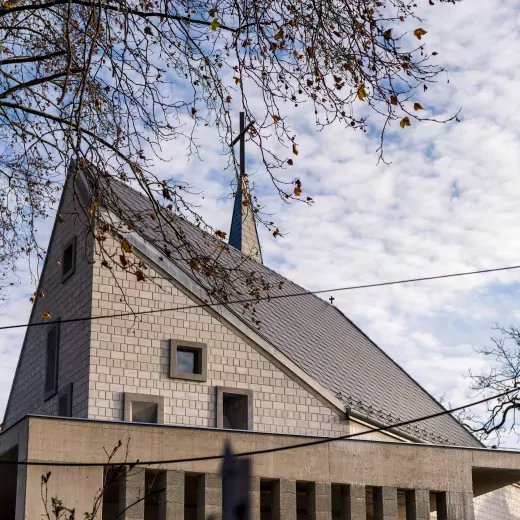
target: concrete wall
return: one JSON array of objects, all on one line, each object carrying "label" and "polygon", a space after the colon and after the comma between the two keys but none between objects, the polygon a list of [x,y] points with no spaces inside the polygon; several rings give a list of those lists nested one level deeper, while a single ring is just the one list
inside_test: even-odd
[{"label": "concrete wall", "polygon": [[[42,321],[40,316],[45,310],[52,313],[52,320],[89,315],[91,307],[92,261],[92,243],[87,237],[84,212],[79,207],[78,199],[69,181],[64,191],[59,210],[60,217],[55,223],[38,290],[38,295],[41,290],[45,296],[36,298],[30,320],[34,322]],[[47,327],[42,326],[27,329],[5,416],[5,427],[9,426],[29,413],[36,413],[53,415],[57,413],[57,397],[44,401],[45,359]],[[61,324],[59,354],[58,391],[70,382],[74,382],[72,411],[74,416],[87,417],[88,389],[88,369],[90,324],[85,322]],[[76,272],[63,284],[61,274],[62,268],[56,261],[61,261],[63,246],[76,234]]]},{"label": "concrete wall", "polygon": [[[490,467],[500,479],[509,474],[513,478],[517,478],[520,466],[520,454],[495,451],[489,454],[479,450],[438,447],[400,443],[388,443],[352,440],[334,442],[253,457],[253,470],[256,477],[281,480],[293,485],[297,481],[316,481],[316,489],[326,489],[329,483],[382,487],[384,492],[393,496],[399,490],[421,490],[446,491],[452,520],[473,520],[473,487],[472,468]],[[18,426],[29,427],[27,457],[33,461],[85,461],[103,463],[108,459],[103,448],[109,450],[121,440],[123,446],[113,461],[139,459],[147,468],[154,469],[146,461],[195,457],[221,454],[226,440],[230,440],[236,452],[288,446],[311,440],[295,436],[236,432],[200,428],[141,425],[108,421],[83,421],[60,419],[31,418]],[[90,508],[101,478],[102,468],[74,468],[52,467],[52,490],[81,515]],[[39,491],[41,475],[47,471],[47,466],[29,467],[27,481],[26,518],[34,518],[42,514],[42,503]],[[214,475],[219,472],[220,460],[201,461],[159,465],[159,469],[202,473]],[[478,520],[515,518],[514,513],[509,516],[501,516],[497,508],[483,513],[481,504],[490,503],[490,497],[510,493],[511,487],[496,493],[482,496],[475,500]]]},{"label": "concrete wall", "polygon": [[[198,308],[136,317],[114,318],[92,322],[89,406],[89,417],[103,419],[122,419],[124,392],[162,395],[164,399],[164,422],[168,424],[181,424],[212,427],[216,425],[216,386],[250,389],[254,391],[254,429],[269,432],[333,436],[348,433],[349,427],[346,421],[316,398],[311,392],[292,379],[276,365],[204,309]],[[137,281],[135,276],[119,268],[109,269],[101,266],[98,257],[94,267],[93,294],[93,314],[98,315],[190,305],[195,303],[159,273],[150,268],[145,271],[146,281]],[[208,347],[208,378],[206,382],[192,382],[169,378],[169,340],[173,338],[206,343]],[[112,252],[120,254],[120,245],[113,240],[103,244]],[[388,439],[386,435],[372,434],[368,438]]]},{"label": "concrete wall", "polygon": [[[292,480],[387,486],[405,489],[429,489],[468,493],[473,492],[472,465],[482,463],[478,450],[436,447],[403,443],[392,443],[372,441],[343,440],[274,453],[254,455],[253,460],[254,475],[261,477]],[[143,465],[152,460],[186,458],[222,454],[226,441],[230,441],[234,450],[239,452],[289,446],[312,441],[308,437],[249,432],[238,432],[205,428],[183,427],[99,421],[29,417],[28,459],[35,461],[73,461],[106,462],[107,458],[104,448],[109,452],[120,440],[123,446],[113,461],[140,460]],[[202,473],[219,473],[221,460],[207,460],[172,464],[161,464],[159,469],[173,469]],[[485,462],[505,471],[510,468],[520,467],[520,454],[496,452]]]}]

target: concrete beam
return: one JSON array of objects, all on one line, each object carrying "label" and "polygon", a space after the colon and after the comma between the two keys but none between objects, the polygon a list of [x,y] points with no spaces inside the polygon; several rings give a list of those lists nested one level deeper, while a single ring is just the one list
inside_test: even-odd
[{"label": "concrete beam", "polygon": [[377,487],[373,488],[373,500],[374,520],[398,520],[397,488],[385,486],[383,487]]},{"label": "concrete beam", "polygon": [[330,483],[319,482],[315,482],[312,487],[311,506],[311,517],[315,520],[332,520],[331,488]]},{"label": "concrete beam", "polygon": [[250,496],[251,504],[251,520],[260,520],[261,516],[261,500],[260,481],[260,477],[251,477],[251,492]]},{"label": "concrete beam", "polygon": [[406,491],[405,498],[406,496],[406,520],[430,520],[430,490],[417,490]]},{"label": "concrete beam", "polygon": [[160,503],[159,518],[162,520],[184,520],[184,514],[185,479],[185,473],[181,471],[168,470],[161,472],[157,487],[164,489]]},{"label": "concrete beam", "polygon": [[119,520],[144,520],[144,509],[145,505],[144,498],[146,494],[146,483],[145,476],[146,472],[144,468],[135,467],[127,472],[120,480],[119,495]]},{"label": "concrete beam", "polygon": [[280,479],[274,487],[273,506],[273,520],[296,520],[297,516],[296,501],[296,481],[292,480]]},{"label": "concrete beam", "polygon": [[469,493],[445,492],[447,493],[437,493],[436,506],[437,504],[437,520],[474,520],[473,494]]},{"label": "concrete beam", "polygon": [[222,509],[222,480],[220,474],[208,473],[204,473],[199,479],[197,520],[205,520],[211,516],[215,520],[221,519]]},{"label": "concrete beam", "polygon": [[343,487],[342,494],[344,517],[340,520],[366,520],[366,490],[364,485],[357,485],[351,484]]}]

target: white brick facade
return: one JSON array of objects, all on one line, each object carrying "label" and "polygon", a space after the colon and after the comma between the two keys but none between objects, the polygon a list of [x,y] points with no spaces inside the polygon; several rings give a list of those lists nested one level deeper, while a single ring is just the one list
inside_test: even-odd
[{"label": "white brick facade", "polygon": [[481,496],[474,499],[475,515],[475,520],[516,520],[520,519],[520,488],[517,486],[509,486]]},{"label": "white brick facade", "polygon": [[[197,308],[184,311],[165,312],[160,314],[104,320],[92,323],[89,410],[89,417],[104,419],[122,419],[122,392],[161,394],[165,398],[164,423],[204,426],[216,426],[215,387],[221,386],[251,389],[254,393],[254,429],[267,432],[329,436],[349,433],[349,424],[313,395],[204,309]],[[126,301],[133,311],[138,311],[191,305],[195,303],[158,273],[150,269],[146,270],[147,280],[138,282],[135,276],[118,268],[109,271],[96,262],[94,269],[93,294],[93,314],[98,315],[130,310],[121,300]],[[207,343],[208,349],[208,380],[204,382],[190,382],[169,378],[169,340],[173,338]],[[116,251],[120,246],[114,241],[104,244]],[[113,285],[113,275],[117,278],[123,294]],[[389,440],[387,436],[378,435],[380,439]]]}]

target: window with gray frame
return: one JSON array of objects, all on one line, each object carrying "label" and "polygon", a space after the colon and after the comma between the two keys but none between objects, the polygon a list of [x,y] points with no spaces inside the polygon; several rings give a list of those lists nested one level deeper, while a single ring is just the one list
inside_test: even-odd
[{"label": "window with gray frame", "polygon": [[172,339],[170,342],[170,377],[174,378],[197,381],[207,381],[207,346],[203,343]]},{"label": "window with gray frame", "polygon": [[72,417],[72,409],[73,387],[73,383],[69,383],[59,392],[58,397],[58,416],[63,417]]},{"label": "window with gray frame", "polygon": [[66,243],[63,249],[62,256],[61,264],[62,270],[62,283],[64,282],[74,274],[76,265],[76,237],[75,237]]},{"label": "window with gray frame", "polygon": [[163,396],[130,393],[124,392],[124,415],[123,420],[128,422],[149,423],[163,424],[164,420],[164,415],[163,411],[164,407],[164,400]]},{"label": "window with gray frame", "polygon": [[45,361],[45,372],[44,395],[45,400],[49,399],[57,394],[59,357],[59,340],[60,332],[59,321],[48,324],[47,327]]},{"label": "window with gray frame", "polygon": [[253,430],[253,390],[225,387],[217,387],[217,428],[221,428],[243,430]]}]

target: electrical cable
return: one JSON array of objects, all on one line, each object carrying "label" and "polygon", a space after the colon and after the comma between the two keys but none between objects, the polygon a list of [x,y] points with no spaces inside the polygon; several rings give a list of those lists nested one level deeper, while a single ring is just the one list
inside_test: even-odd
[{"label": "electrical cable", "polygon": [[[201,308],[244,303],[256,303],[260,301],[268,301],[293,297],[312,295],[370,288],[434,280],[464,276],[519,269],[520,265],[495,268],[481,270],[424,277],[377,283],[311,291],[306,291],[288,294],[275,295],[256,298],[241,299],[224,302],[212,302],[162,309],[153,309],[145,311],[139,311],[106,315],[94,316],[89,316],[78,318],[61,319],[60,324],[86,321],[152,314],[164,312],[179,311]],[[56,323],[51,321],[44,321],[21,324],[4,326],[0,327],[0,330],[4,330],[40,326],[44,326],[50,323]]]},{"label": "electrical cable", "polygon": [[[404,421],[381,427],[371,429],[366,431],[349,434],[337,437],[327,437],[312,441],[286,446],[236,453],[235,457],[246,457],[267,454],[330,443],[335,441],[346,440],[362,436],[371,433],[381,432],[434,418],[445,415],[468,408],[520,391],[520,388],[514,388],[499,394],[494,395],[465,405],[418,418]],[[143,461],[138,460],[131,462],[79,462],[56,462],[34,461],[22,461],[0,460],[0,465],[44,466],[55,467],[59,466],[72,467],[108,467],[133,466],[138,465],[142,466],[170,464],[194,462],[223,459],[224,455],[220,454],[180,459]]]}]

